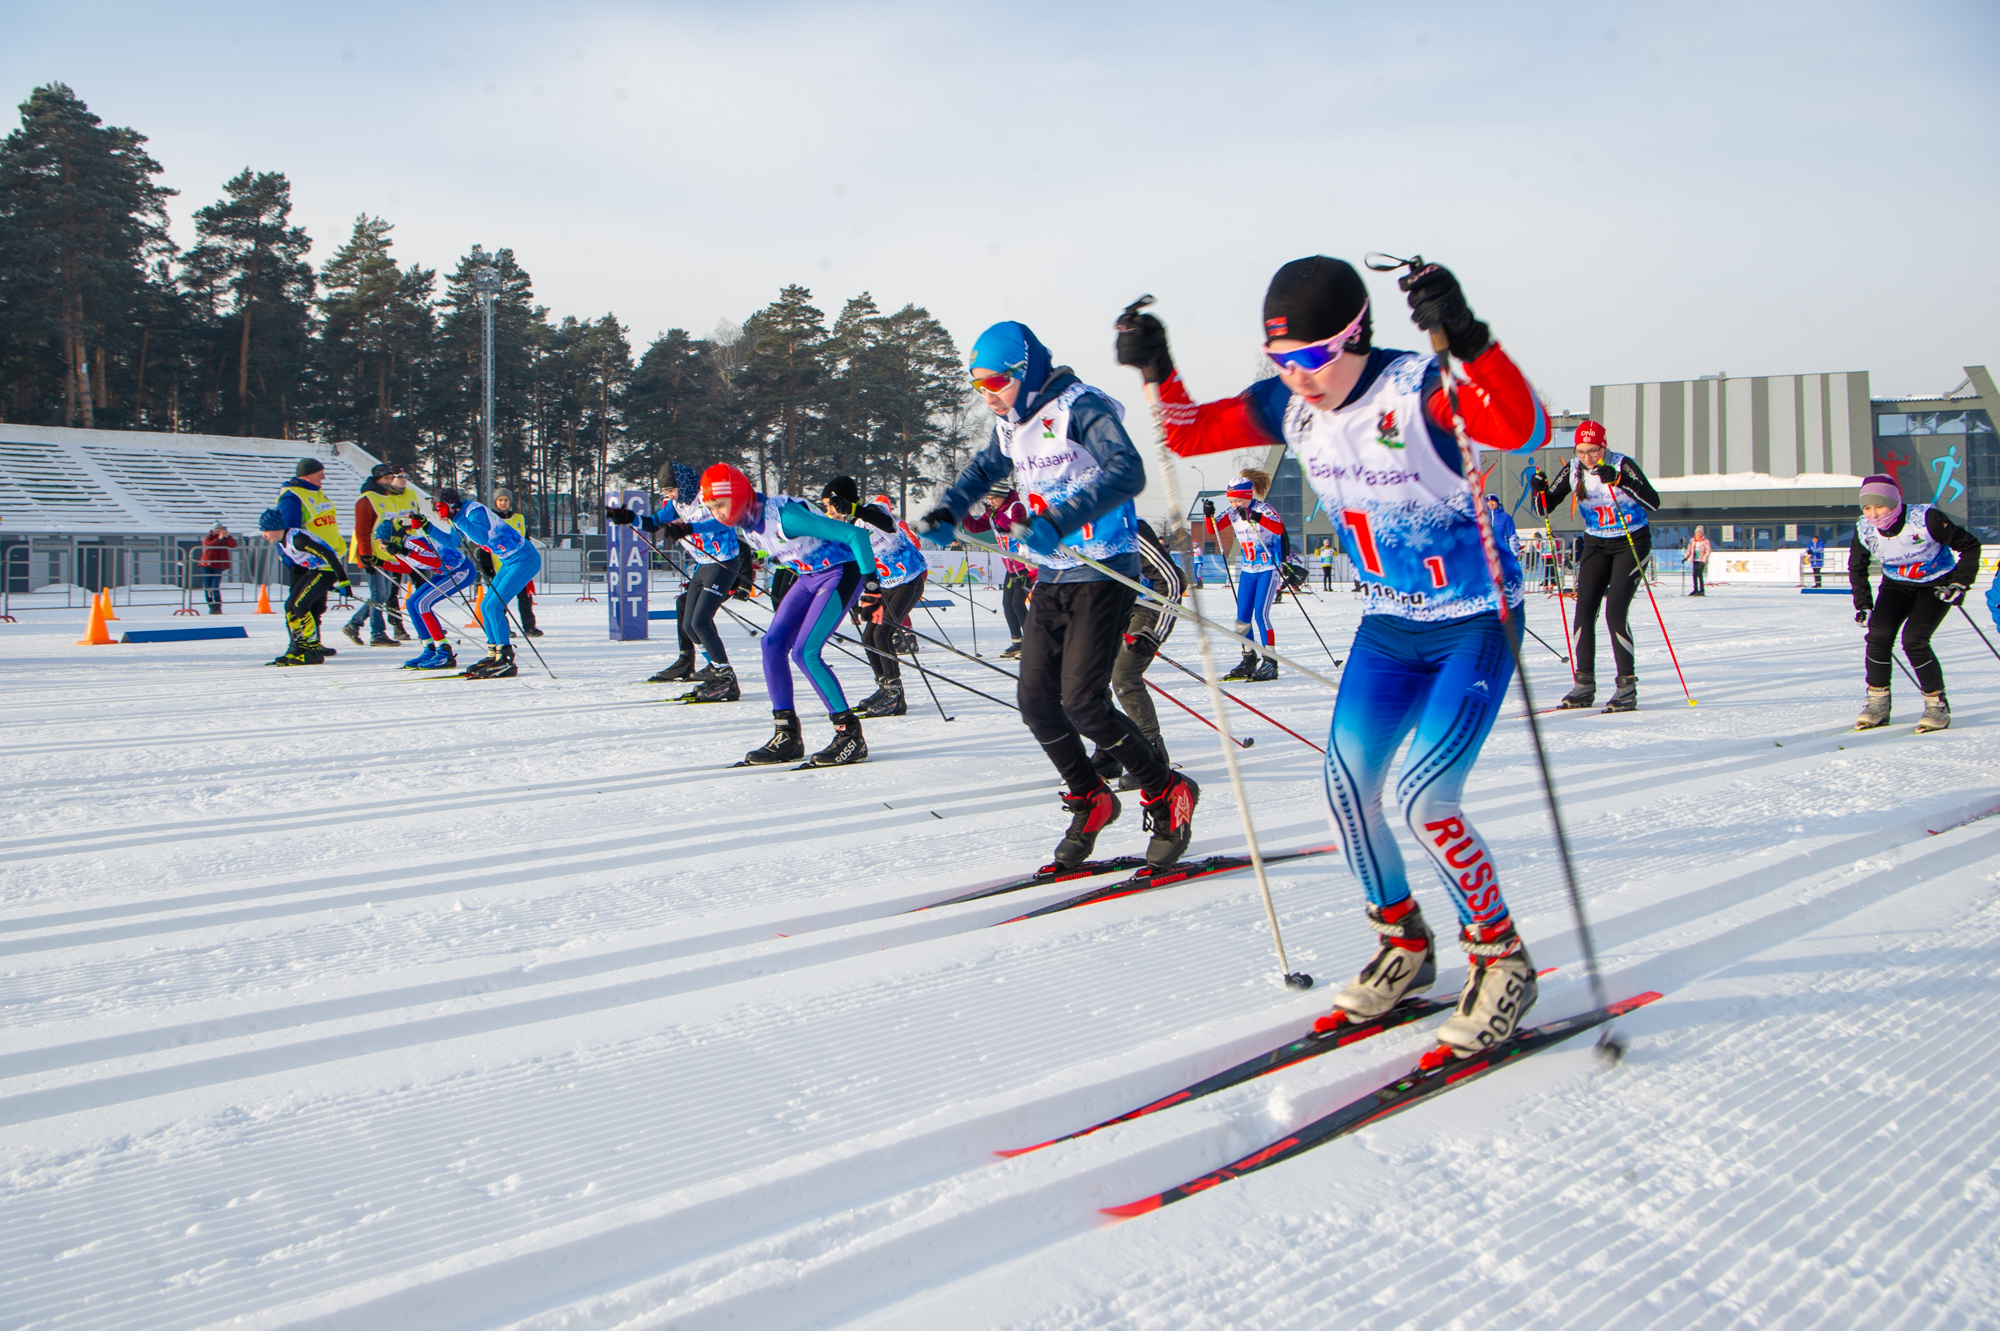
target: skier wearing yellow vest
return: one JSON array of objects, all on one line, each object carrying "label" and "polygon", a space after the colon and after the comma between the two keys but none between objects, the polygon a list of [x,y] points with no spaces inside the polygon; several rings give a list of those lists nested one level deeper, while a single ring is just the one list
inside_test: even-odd
[{"label": "skier wearing yellow vest", "polygon": [[[503,487],[494,491],[493,509],[501,520],[526,539],[526,516],[516,510],[511,492]],[[532,581],[519,593],[516,602],[520,622],[524,636],[538,637],[543,635],[536,625],[533,605],[534,585]],[[482,567],[482,571],[490,577],[495,569]],[[490,553],[481,564],[492,564]]]},{"label": "skier wearing yellow vest", "polygon": [[291,583],[284,613],[291,638],[286,652],[270,664],[277,665],[320,664],[324,657],[335,654],[320,642],[320,622],[329,589],[348,587],[347,575],[340,556],[341,542],[336,505],[323,493],[324,465],[316,459],[304,458],[297,463],[295,478],[281,490],[276,506],[260,518],[260,531],[285,554]]},{"label": "skier wearing yellow vest", "polygon": [[[374,549],[373,535],[379,523],[401,512],[418,510],[418,497],[407,489],[407,472],[400,464],[384,462],[374,466],[355,503],[355,524],[348,551],[348,562],[361,568],[367,574],[369,596],[342,628],[342,633],[358,646],[364,644],[359,631],[365,621],[373,627],[368,646],[391,646],[410,637],[403,618],[397,579],[382,568]],[[393,639],[385,629],[394,631]]]}]

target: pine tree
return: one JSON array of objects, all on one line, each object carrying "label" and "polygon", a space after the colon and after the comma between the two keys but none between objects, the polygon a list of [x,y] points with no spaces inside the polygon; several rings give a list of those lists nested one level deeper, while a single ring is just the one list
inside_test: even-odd
[{"label": "pine tree", "polygon": [[153,183],[162,168],[144,151],[145,137],[128,128],[106,127],[67,86],[57,83],[36,88],[20,107],[23,125],[0,144],[0,308],[6,311],[0,360],[14,379],[12,395],[20,410],[48,395],[51,370],[61,384],[61,421],[94,429],[99,412],[129,399],[130,369],[140,337],[133,315],[147,304],[151,262],[172,252],[166,233],[165,201],[175,192]]},{"label": "pine tree", "polygon": [[211,315],[207,367],[211,376],[204,397],[212,430],[241,434],[291,438],[300,405],[296,395],[306,379],[315,279],[304,257],[311,246],[304,228],[290,225],[290,184],[281,172],[253,172],[247,167],[225,184],[223,199],[194,213],[198,243],[184,255],[184,282],[203,295]]},{"label": "pine tree", "polygon": [[657,476],[665,464],[677,460],[699,471],[718,461],[740,462],[729,444],[732,392],[728,389],[719,366],[725,352],[716,343],[692,337],[676,327],[652,342],[637,366],[626,399],[627,452],[616,461],[619,471],[628,478]]},{"label": "pine tree", "polygon": [[418,266],[404,272],[391,254],[393,223],[364,214],[357,219],[352,236],[321,269],[323,326],[316,353],[321,394],[316,419],[336,437],[352,439],[380,457],[410,466],[417,461],[427,420],[428,388],[437,334],[433,303],[435,271]]},{"label": "pine tree", "polygon": [[823,313],[810,304],[811,291],[798,285],[787,285],[773,303],[752,315],[743,325],[744,367],[735,378],[758,461],[760,488],[794,492],[800,480],[799,454],[818,451],[818,435],[825,421],[823,384],[826,377],[823,355],[827,336]]}]

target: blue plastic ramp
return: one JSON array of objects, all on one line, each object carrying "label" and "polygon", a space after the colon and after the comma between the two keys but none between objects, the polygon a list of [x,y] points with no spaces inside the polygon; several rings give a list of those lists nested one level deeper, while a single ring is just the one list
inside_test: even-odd
[{"label": "blue plastic ramp", "polygon": [[146,630],[131,630],[124,633],[120,641],[124,643],[159,643],[248,638],[247,630],[242,625],[228,625]]}]

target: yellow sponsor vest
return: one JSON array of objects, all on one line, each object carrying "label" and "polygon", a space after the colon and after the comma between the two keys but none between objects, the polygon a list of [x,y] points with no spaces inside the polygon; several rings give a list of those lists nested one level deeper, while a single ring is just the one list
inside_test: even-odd
[{"label": "yellow sponsor vest", "polygon": [[290,493],[298,497],[304,517],[303,529],[310,535],[323,542],[332,550],[339,551],[339,527],[337,506],[323,491],[295,484],[287,484],[280,493]]},{"label": "yellow sponsor vest", "polygon": [[[377,523],[399,512],[415,510],[421,506],[415,491],[406,488],[403,492],[378,491],[363,491],[365,497],[369,499],[374,510]],[[358,538],[361,533],[357,530],[349,539],[348,562],[355,564],[360,564]],[[372,529],[369,533],[372,547],[374,543],[374,535]]]},{"label": "yellow sponsor vest", "polygon": [[517,511],[502,515],[495,513],[504,522],[525,538],[525,530],[526,526],[525,515]]}]

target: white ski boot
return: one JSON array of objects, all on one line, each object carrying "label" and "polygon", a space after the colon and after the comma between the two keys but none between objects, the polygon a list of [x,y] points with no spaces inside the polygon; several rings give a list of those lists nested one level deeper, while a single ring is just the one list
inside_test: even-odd
[{"label": "white ski boot", "polygon": [[1856,730],[1865,730],[1887,725],[1891,718],[1892,701],[1891,689],[1887,687],[1877,688],[1871,686],[1868,690],[1867,702],[1852,727]]},{"label": "white ski boot", "polygon": [[1951,721],[1949,704],[1945,694],[1941,691],[1934,694],[1924,694],[1925,706],[1922,716],[1915,728],[1915,733],[1921,734],[1949,728]]},{"label": "white ski boot", "polygon": [[1525,1014],[1533,1007],[1538,995],[1538,981],[1532,961],[1511,920],[1485,931],[1462,930],[1460,940],[1469,957],[1468,975],[1456,1011],[1439,1031],[1440,1046],[1426,1062],[1434,1067],[1441,1056],[1467,1058],[1512,1038]]},{"label": "white ski boot", "polygon": [[1435,941],[1413,896],[1384,909],[1368,908],[1368,925],[1380,935],[1377,951],[1355,979],[1334,998],[1335,1010],[1315,1023],[1315,1029],[1322,1032],[1383,1015],[1409,994],[1427,989],[1436,980]]}]

